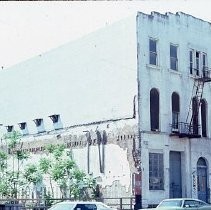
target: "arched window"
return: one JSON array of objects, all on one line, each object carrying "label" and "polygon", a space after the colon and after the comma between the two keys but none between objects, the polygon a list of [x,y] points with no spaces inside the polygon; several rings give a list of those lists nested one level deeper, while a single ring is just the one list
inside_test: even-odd
[{"label": "arched window", "polygon": [[200,157],[197,162],[197,187],[198,195],[198,199],[202,200],[206,202],[208,201],[208,177],[207,164],[206,159],[205,159],[201,157]]},{"label": "arched window", "polygon": [[174,130],[178,130],[179,119],[180,107],[180,103],[179,96],[175,91],[174,93],[173,91],[171,100],[172,104],[172,127]]},{"label": "arched window", "polygon": [[206,99],[202,99],[201,104],[201,121],[202,131],[202,135],[203,137],[207,137],[207,104],[205,100]]},{"label": "arched window", "polygon": [[206,167],[207,166],[206,162],[204,158],[200,157],[197,162],[197,167]]},{"label": "arched window", "polygon": [[192,100],[192,123],[193,129],[192,127],[193,131],[193,134],[198,134],[198,126],[199,128],[198,115],[199,109],[198,105],[198,101],[196,97],[195,96]]},{"label": "arched window", "polygon": [[151,129],[152,131],[156,131],[159,130],[159,93],[157,89],[153,88],[152,90],[151,88],[150,95],[150,117]]}]

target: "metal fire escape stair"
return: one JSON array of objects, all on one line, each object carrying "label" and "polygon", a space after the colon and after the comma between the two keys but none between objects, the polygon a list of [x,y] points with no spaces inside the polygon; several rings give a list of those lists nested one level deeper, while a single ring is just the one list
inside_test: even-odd
[{"label": "metal fire escape stair", "polygon": [[[204,80],[200,78],[201,79],[195,79],[194,82],[192,94],[191,100],[190,101],[188,114],[186,120],[186,125],[188,126],[187,131],[188,137],[201,137],[198,133],[199,125],[197,121],[197,125],[195,125],[198,128],[195,130],[194,126],[194,119],[196,119],[198,120],[199,111],[201,104],[201,102],[203,94],[204,85],[205,81]],[[193,107],[193,102],[194,98],[196,103],[194,107],[194,110]]]},{"label": "metal fire escape stair", "polygon": [[[207,68],[202,71],[201,75],[195,75],[192,93],[191,99],[189,105],[188,113],[185,122],[179,122],[178,129],[178,131],[176,132],[173,131],[170,135],[176,135],[180,137],[181,138],[185,137],[192,138],[200,138],[201,136],[199,132],[198,133],[199,129],[200,126],[198,120],[199,112],[202,100],[204,87],[205,83],[210,82],[211,82],[211,70]],[[197,104],[192,104],[195,103]]]}]

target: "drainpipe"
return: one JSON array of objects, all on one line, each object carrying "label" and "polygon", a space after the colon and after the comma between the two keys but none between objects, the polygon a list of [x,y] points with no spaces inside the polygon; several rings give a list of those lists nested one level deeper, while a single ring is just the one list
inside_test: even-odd
[{"label": "drainpipe", "polygon": [[138,182],[139,190],[136,192],[135,190],[135,201],[134,210],[141,209],[142,209],[142,179],[141,154],[141,135],[140,116],[140,107],[139,109],[140,103],[140,75],[139,68],[140,50],[140,46],[138,38],[140,37],[139,31],[138,27],[139,29],[138,13],[136,16],[136,34],[137,50],[137,72],[137,115],[135,114],[136,119],[138,120],[137,125],[138,123],[138,148],[138,154],[139,164],[137,167],[138,174],[137,179],[139,180],[135,180]]}]

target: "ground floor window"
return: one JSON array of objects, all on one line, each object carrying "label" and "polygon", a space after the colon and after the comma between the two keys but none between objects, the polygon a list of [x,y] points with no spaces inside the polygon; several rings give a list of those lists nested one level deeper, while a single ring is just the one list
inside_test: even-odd
[{"label": "ground floor window", "polygon": [[149,189],[152,190],[163,190],[164,188],[164,169],[163,158],[163,154],[161,153],[149,153]]}]

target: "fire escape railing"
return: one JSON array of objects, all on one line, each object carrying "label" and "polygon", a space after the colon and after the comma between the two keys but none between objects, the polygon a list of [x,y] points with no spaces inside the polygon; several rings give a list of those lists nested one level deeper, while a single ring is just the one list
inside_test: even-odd
[{"label": "fire escape railing", "polygon": [[[202,98],[204,85],[207,82],[211,82],[211,68],[205,67],[204,66],[200,72],[199,69],[195,69],[191,68],[190,73],[195,76],[194,78],[194,82],[192,95],[186,120],[185,122],[179,122],[171,124],[170,123],[171,130],[171,134],[169,135],[176,135],[180,137],[181,138],[186,137],[193,138],[197,138],[201,137],[199,131],[201,127],[198,122],[197,124],[194,119],[198,119],[198,116]],[[196,109],[192,110],[192,102],[193,98],[196,98],[197,102],[197,104]]]}]

